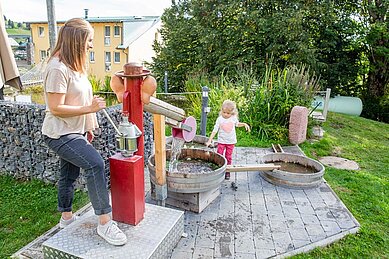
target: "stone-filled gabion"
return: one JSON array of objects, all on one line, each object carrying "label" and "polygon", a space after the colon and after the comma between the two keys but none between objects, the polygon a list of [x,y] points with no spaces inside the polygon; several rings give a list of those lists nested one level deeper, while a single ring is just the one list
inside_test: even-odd
[{"label": "stone-filled gabion", "polygon": [[[58,156],[47,147],[43,140],[41,132],[41,128],[45,113],[45,106],[41,105],[12,102],[0,101],[0,174],[7,174],[19,179],[28,179],[35,178],[52,183],[56,183],[58,177],[60,162]],[[102,112],[98,112],[97,117],[100,127],[96,134],[93,144],[100,153],[105,161],[107,179],[109,179],[109,157],[116,153],[116,140],[115,136],[116,132]],[[145,141],[144,156],[145,165],[153,150],[153,133],[152,114],[144,112],[144,135]],[[121,118],[121,105],[105,108],[115,122],[118,124]],[[86,183],[84,178],[80,177],[75,187],[81,189],[86,189]]]}]

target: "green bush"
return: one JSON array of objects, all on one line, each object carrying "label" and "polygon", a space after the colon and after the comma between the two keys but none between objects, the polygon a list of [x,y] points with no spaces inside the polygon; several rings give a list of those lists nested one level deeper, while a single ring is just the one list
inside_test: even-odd
[{"label": "green bush", "polygon": [[[189,76],[185,84],[187,92],[201,92],[201,86],[209,86],[209,107],[212,109],[208,115],[207,131],[210,132],[215,121],[218,116],[222,102],[227,99],[229,99],[236,102],[239,113],[239,120],[248,123],[252,128],[252,133],[261,140],[271,140],[284,141],[287,139],[289,118],[291,109],[296,105],[310,107],[314,94],[319,89],[318,80],[314,75],[310,75],[309,70],[302,66],[300,68],[293,66],[280,70],[274,69],[269,65],[266,69],[265,74],[258,80],[256,71],[249,69],[243,69],[239,68],[238,76],[232,77],[222,74],[217,78],[208,78],[206,74],[202,73]],[[201,98],[194,94],[187,97],[192,105],[191,115],[197,118],[201,117]]]}]

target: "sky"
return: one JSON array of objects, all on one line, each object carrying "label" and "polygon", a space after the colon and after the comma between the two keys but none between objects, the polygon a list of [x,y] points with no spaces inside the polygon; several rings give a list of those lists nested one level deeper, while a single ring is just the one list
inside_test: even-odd
[{"label": "sky", "polygon": [[[84,17],[84,9],[89,9],[89,17],[102,17],[125,16],[158,16],[162,15],[164,9],[169,7],[171,3],[171,0],[53,0],[55,8],[56,21],[61,21],[76,17]],[[47,21],[47,13],[46,0],[0,0],[2,11],[6,18],[16,22]]]}]

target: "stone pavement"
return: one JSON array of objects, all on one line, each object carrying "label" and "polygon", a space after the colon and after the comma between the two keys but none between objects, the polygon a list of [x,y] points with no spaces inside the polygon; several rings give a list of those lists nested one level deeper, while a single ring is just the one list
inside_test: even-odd
[{"label": "stone pavement", "polygon": [[[357,232],[360,225],[332,190],[327,183],[323,183],[317,188],[302,190],[279,187],[269,183],[262,179],[258,172],[237,172],[231,174],[231,180],[223,182],[221,189],[221,195],[200,214],[185,211],[185,231],[189,236],[182,238],[172,253],[172,259],[196,258],[234,258],[255,259],[273,257],[285,257],[311,250],[319,246],[325,246],[343,237],[348,234]],[[248,164],[259,163],[261,156],[273,151],[269,149],[253,148],[235,148],[233,161],[237,164]],[[283,148],[286,153],[304,154],[297,146]],[[238,188],[236,192],[231,186],[233,180]]]},{"label": "stone pavement", "polygon": [[[285,257],[311,250],[319,246],[324,246],[342,238],[346,235],[357,232],[360,225],[332,190],[327,183],[323,183],[317,188],[302,190],[279,187],[269,183],[262,179],[258,172],[237,172],[231,174],[231,179],[222,183],[220,195],[201,214],[185,211],[185,232],[188,236],[182,238],[172,253],[171,259],[226,258],[235,258],[254,259],[274,257]],[[239,147],[235,148],[233,160],[234,164],[258,164],[262,155],[272,152],[271,149]],[[42,243],[59,231],[58,225],[46,233],[15,253],[13,257],[22,258],[43,258],[41,250]],[[150,197],[150,183],[147,168],[145,174],[145,182],[146,202],[155,203]],[[290,147],[283,147],[284,151],[296,154],[303,154],[297,145]],[[91,208],[90,204],[79,211],[81,215],[87,213]],[[231,185],[233,181],[237,187],[236,191]]]}]

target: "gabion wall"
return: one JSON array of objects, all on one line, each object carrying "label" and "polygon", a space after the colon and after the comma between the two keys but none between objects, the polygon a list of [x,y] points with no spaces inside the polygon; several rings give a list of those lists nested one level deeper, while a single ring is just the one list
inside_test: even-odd
[{"label": "gabion wall", "polygon": [[[11,175],[15,178],[22,178],[27,179],[36,178],[47,182],[56,183],[58,178],[60,162],[56,154],[49,149],[44,142],[41,133],[41,127],[44,119],[45,109],[45,105],[30,104],[0,101],[0,174],[6,174]],[[106,174],[109,180],[109,157],[116,153],[116,142],[114,129],[102,112],[97,113],[100,129],[92,143],[102,156],[106,164]],[[145,146],[144,150],[145,154],[144,160],[146,165],[149,156],[151,155],[153,146],[153,135],[152,114],[144,112],[144,130]],[[119,105],[106,108],[115,123],[119,123],[121,115],[120,110],[122,106]],[[77,183],[77,188],[82,189],[86,189],[86,183],[84,178],[81,176]]]}]

